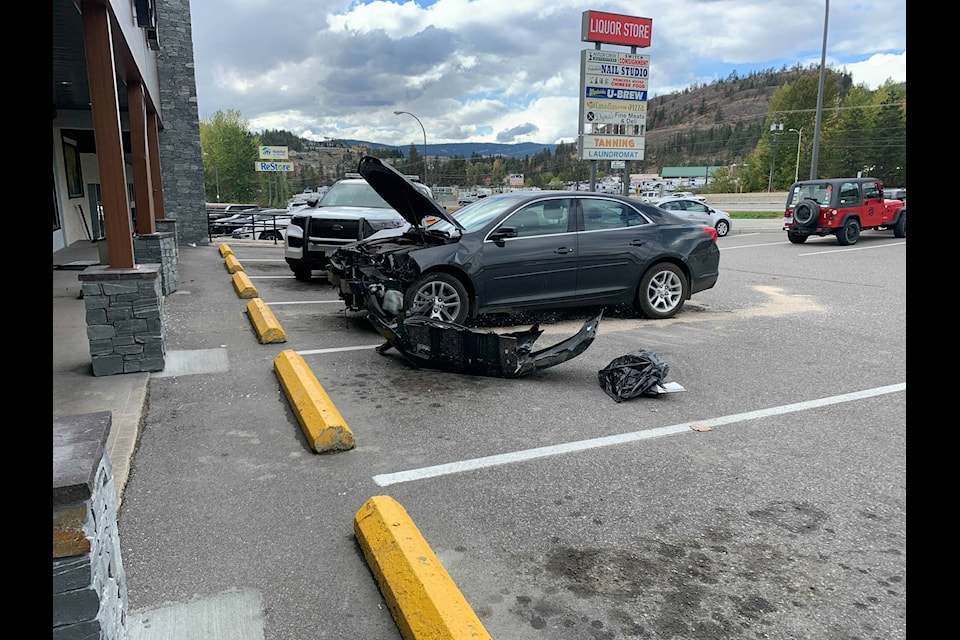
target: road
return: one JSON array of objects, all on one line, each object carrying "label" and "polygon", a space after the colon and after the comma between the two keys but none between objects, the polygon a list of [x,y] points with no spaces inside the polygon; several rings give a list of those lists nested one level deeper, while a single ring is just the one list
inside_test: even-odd
[{"label": "road", "polygon": [[[676,318],[652,322],[620,310],[606,310],[596,341],[578,358],[522,379],[505,380],[412,369],[393,351],[375,352],[382,341],[360,314],[344,312],[328,285],[294,281],[278,247],[268,243],[236,244],[233,251],[288,334],[286,344],[258,344],[215,246],[181,251],[181,290],[167,299],[168,350],[224,350],[230,363],[225,371],[151,379],[148,412],[118,521],[133,618],[142,621],[146,611],[200,607],[209,615],[225,597],[241,603],[234,618],[252,617],[246,633],[230,639],[401,638],[353,535],[353,516],[370,496],[389,495],[404,506],[492,637],[502,640],[667,639],[905,638],[906,578],[906,241],[886,232],[865,232],[854,247],[839,247],[831,237],[792,246],[778,230],[735,233],[721,239],[721,277],[716,287],[694,297]],[[302,355],[356,435],[356,449],[322,456],[311,452],[272,372],[271,361],[284,348]],[[670,367],[665,379],[683,386],[682,392],[616,403],[601,390],[596,373],[613,359],[639,349],[654,350]],[[541,322],[544,346],[572,334],[595,309],[485,320],[480,326],[499,331]]]}]

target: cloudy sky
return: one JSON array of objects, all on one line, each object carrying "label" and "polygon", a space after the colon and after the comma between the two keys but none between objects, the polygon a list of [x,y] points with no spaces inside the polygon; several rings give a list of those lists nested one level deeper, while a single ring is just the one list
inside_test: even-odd
[{"label": "cloudy sky", "polygon": [[[626,0],[383,0],[191,0],[191,14],[200,118],[229,110],[237,110],[253,131],[284,129],[308,139],[347,138],[393,145],[423,144],[423,132],[413,117],[393,114],[398,110],[415,114],[424,127],[428,143],[449,142],[553,143],[574,141],[578,132],[580,51],[596,45],[580,40],[582,12],[588,10],[652,18],[651,46],[636,52],[650,55],[650,98],[739,74],[785,67],[819,65],[823,43],[826,0],[672,0],[648,3]],[[826,65],[852,74],[854,83],[876,88],[886,80],[906,81],[906,4],[904,0],[834,0],[829,7]],[[602,49],[629,53],[628,47],[603,44]]]}]

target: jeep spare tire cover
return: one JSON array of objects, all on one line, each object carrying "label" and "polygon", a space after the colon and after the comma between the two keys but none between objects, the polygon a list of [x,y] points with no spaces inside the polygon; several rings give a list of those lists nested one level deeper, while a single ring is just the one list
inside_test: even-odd
[{"label": "jeep spare tire cover", "polygon": [[817,220],[819,216],[819,205],[815,200],[809,199],[804,199],[794,207],[793,219],[795,223],[801,225],[807,225],[811,224]]}]

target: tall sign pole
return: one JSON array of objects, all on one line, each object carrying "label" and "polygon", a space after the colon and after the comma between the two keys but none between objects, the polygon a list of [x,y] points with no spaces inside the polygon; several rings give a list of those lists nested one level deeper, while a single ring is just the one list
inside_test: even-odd
[{"label": "tall sign pole", "polygon": [[[596,191],[596,160],[624,161],[643,160],[649,76],[649,56],[636,54],[637,47],[650,47],[653,19],[587,10],[582,13],[581,41],[595,43],[595,49],[581,50],[580,104],[578,130],[578,160],[590,160],[590,191]],[[601,43],[630,46],[630,53],[601,49]],[[629,181],[621,181],[624,195],[628,193]],[[629,163],[623,174],[629,176]]]}]

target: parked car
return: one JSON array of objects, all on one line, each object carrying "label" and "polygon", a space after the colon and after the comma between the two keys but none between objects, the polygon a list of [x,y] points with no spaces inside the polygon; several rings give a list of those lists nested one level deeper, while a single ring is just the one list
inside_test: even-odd
[{"label": "parked car", "polygon": [[706,202],[706,197],[687,191],[675,191],[671,193],[671,197],[678,198],[684,198],[697,200],[701,202]]},{"label": "parked car", "polygon": [[876,178],[869,177],[841,178],[796,181],[789,190],[783,220],[783,227],[790,243],[803,244],[811,235],[820,236],[835,235],[840,246],[856,245],[862,230],[892,230],[895,238],[906,238],[906,205],[904,200],[886,198],[882,182]]},{"label": "parked car", "polygon": [[729,213],[712,207],[699,200],[674,196],[657,200],[654,204],[661,208],[672,212],[681,217],[693,222],[709,225],[717,231],[718,236],[723,237],[727,235],[732,227],[732,221]]},{"label": "parked car", "polygon": [[[392,207],[358,174],[347,174],[346,178],[337,181],[313,206],[307,205],[291,212],[291,221],[284,235],[284,258],[298,280],[309,281],[312,277],[313,271],[325,269],[331,253],[341,246],[366,237],[382,229],[393,229],[405,226],[404,218]],[[433,202],[435,207],[446,210],[433,200],[430,188],[418,182],[412,183],[419,194]]]},{"label": "parked car", "polygon": [[284,209],[265,209],[260,211],[242,226],[232,231],[231,237],[237,239],[282,240],[287,227],[291,219],[291,211]]},{"label": "parked car", "polygon": [[[688,222],[663,209],[619,195],[571,191],[511,192],[490,196],[451,213],[417,191],[412,182],[376,157],[364,156],[358,169],[371,186],[408,222],[407,228],[385,231],[337,249],[330,258],[328,277],[349,309],[365,309],[367,292],[376,292],[379,305],[389,313],[424,316],[458,324],[482,314],[588,306],[632,305],[648,318],[668,318],[678,313],[693,294],[715,286],[719,273],[719,251],[714,228]],[[426,227],[421,221],[428,216],[439,219]]]}]

